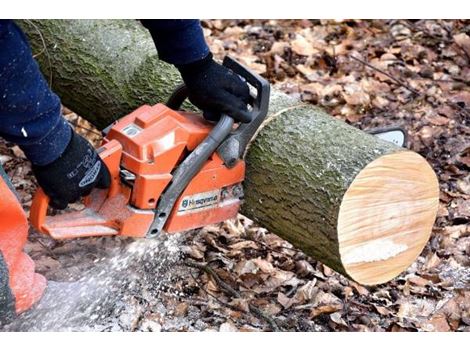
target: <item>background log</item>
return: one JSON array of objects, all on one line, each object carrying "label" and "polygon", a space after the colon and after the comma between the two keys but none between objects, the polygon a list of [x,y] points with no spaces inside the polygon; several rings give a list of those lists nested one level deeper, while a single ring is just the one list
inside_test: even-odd
[{"label": "background log", "polygon": [[[438,184],[434,173],[426,161],[416,153],[395,147],[331,117],[318,109],[273,90],[268,119],[251,145],[246,156],[247,170],[245,185],[246,200],[242,212],[263,226],[289,241],[306,253],[361,284],[376,284],[388,281],[408,267],[419,254],[430,236],[438,205]],[[136,20],[81,20],[75,21],[43,20],[19,22],[29,37],[34,51],[44,73],[51,80],[53,89],[60,95],[64,104],[100,128],[143,104],[163,103],[180,78],[171,66],[158,61],[153,43],[146,31]]]}]

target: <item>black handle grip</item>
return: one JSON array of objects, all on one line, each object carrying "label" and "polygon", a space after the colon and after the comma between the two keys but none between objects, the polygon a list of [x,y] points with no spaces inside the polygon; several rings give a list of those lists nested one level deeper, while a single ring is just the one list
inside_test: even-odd
[{"label": "black handle grip", "polygon": [[259,114],[266,113],[268,109],[269,103],[269,99],[270,87],[269,82],[257,74],[251,71],[246,67],[241,64],[229,56],[226,56],[223,61],[223,65],[230,69],[237,74],[243,78],[252,86],[256,89],[256,95],[252,96],[254,100],[251,104],[253,109],[251,113],[252,117],[252,121],[257,119]]},{"label": "black handle grip", "polygon": [[166,105],[169,108],[173,110],[179,110],[181,107],[183,103],[188,97],[188,90],[185,84],[183,83],[182,83],[175,88],[171,95],[168,99]]},{"label": "black handle grip", "polygon": [[[250,89],[250,94],[252,98],[249,104],[252,107],[250,113],[252,118],[250,122],[240,124],[236,130],[232,132],[220,145],[217,150],[227,167],[233,167],[236,163],[242,157],[249,142],[266,117],[268,111],[270,94],[270,87],[269,82],[257,74],[253,72],[227,55],[223,62],[224,66],[230,69],[244,79],[250,85],[254,88],[255,92]],[[188,95],[188,91],[185,84],[178,86],[167,101],[167,106],[174,110],[178,110]]]},{"label": "black handle grip", "polygon": [[226,166],[230,168],[234,166],[238,160],[242,158],[248,144],[266,117],[268,112],[270,93],[270,86],[268,81],[236,61],[227,55],[224,60],[223,64],[242,77],[256,90],[256,96],[252,94],[253,99],[251,115],[253,119],[248,123],[242,124],[224,140],[217,150]]}]

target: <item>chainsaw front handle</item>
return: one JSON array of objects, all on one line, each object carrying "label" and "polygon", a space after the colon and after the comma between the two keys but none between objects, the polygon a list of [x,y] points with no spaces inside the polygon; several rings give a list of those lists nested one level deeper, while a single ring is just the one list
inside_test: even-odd
[{"label": "chainsaw front handle", "polygon": [[253,100],[251,104],[252,109],[251,112],[252,118],[249,123],[242,124],[225,139],[217,149],[218,153],[227,167],[231,168],[235,165],[237,161],[243,157],[247,146],[266,117],[268,112],[270,95],[270,86],[268,81],[250,70],[227,55],[223,61],[223,65],[229,68],[234,72],[246,80],[251,86],[255,88],[255,92],[250,90],[250,94]]},{"label": "chainsaw front handle", "polygon": [[[238,127],[227,136],[218,147],[217,151],[227,167],[232,168],[238,160],[242,158],[248,144],[266,117],[268,112],[270,93],[270,86],[269,82],[260,76],[227,55],[222,64],[238,75],[254,88],[254,91],[250,90],[251,101],[250,102],[252,120],[248,123],[240,123]],[[182,84],[174,90],[167,102],[167,106],[174,110],[178,110],[188,96],[188,91],[186,85]]]},{"label": "chainsaw front handle", "polygon": [[[234,118],[224,114],[208,135],[175,170],[171,183],[161,196],[155,211],[154,220],[146,237],[151,238],[160,234],[164,227],[177,200],[193,178],[201,169],[210,156],[217,150],[224,163],[228,168],[232,168],[243,155],[247,145],[267,115],[270,89],[268,82],[233,59],[227,56],[222,63],[256,89],[256,94],[250,90],[251,102],[250,101],[252,119],[248,124],[241,123],[233,132]],[[167,102],[168,107],[175,110],[179,109],[188,95],[188,90],[184,85],[180,85],[175,90]]]}]

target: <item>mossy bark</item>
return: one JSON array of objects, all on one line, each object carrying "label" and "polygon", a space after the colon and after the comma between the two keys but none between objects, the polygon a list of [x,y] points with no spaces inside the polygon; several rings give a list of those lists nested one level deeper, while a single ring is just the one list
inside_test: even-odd
[{"label": "mossy bark", "polygon": [[21,20],[17,21],[29,38],[33,53],[40,65],[42,71],[54,90],[61,97],[62,103],[102,129],[122,116],[144,104],[153,104],[166,100],[175,86],[182,80],[173,66],[159,60],[155,47],[147,31],[137,20]]},{"label": "mossy bark", "polygon": [[[273,89],[268,120],[252,143],[246,156],[247,168],[245,187],[246,198],[242,212],[262,225],[292,243],[308,254],[347,276],[340,259],[337,236],[337,221],[339,209],[344,194],[355,177],[366,165],[383,155],[397,151],[397,147],[382,141],[331,117],[315,107],[308,106]],[[158,60],[154,46],[148,33],[137,21],[129,20],[44,20],[19,22],[29,37],[35,54],[45,75],[52,78],[52,86],[62,99],[64,104],[99,127],[103,127],[141,105],[165,101],[171,90],[179,81],[179,76],[174,68]]]}]

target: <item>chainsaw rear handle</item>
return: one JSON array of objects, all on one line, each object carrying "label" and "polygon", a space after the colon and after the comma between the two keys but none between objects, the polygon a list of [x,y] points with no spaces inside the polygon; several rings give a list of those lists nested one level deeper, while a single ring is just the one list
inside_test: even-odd
[{"label": "chainsaw rear handle", "polygon": [[[97,150],[100,157],[110,172],[111,178],[111,183],[109,189],[107,190],[94,189],[88,199],[93,199],[91,206],[98,209],[105,197],[93,197],[93,193],[102,193],[106,192],[108,197],[116,195],[120,191],[119,180],[119,171],[120,159],[122,151],[122,146],[116,141],[111,141]],[[42,233],[51,234],[47,226],[47,211],[49,206],[50,200],[49,196],[46,195],[42,188],[38,188],[33,198],[30,213],[30,221],[33,227]]]},{"label": "chainsaw rear handle", "polygon": [[[155,237],[162,231],[179,197],[193,178],[201,169],[210,156],[217,150],[221,158],[227,167],[232,168],[243,155],[247,145],[267,115],[270,89],[267,81],[243,66],[233,59],[227,56],[223,61],[223,65],[230,69],[249,83],[256,91],[256,96],[250,89],[251,122],[244,124],[240,124],[238,128],[232,131],[234,121],[232,117],[224,114],[208,135],[186,158],[175,170],[170,184],[161,196],[155,211],[154,220],[146,237]],[[188,96],[188,89],[183,85],[179,85],[167,101],[167,107],[177,111]]]},{"label": "chainsaw rear handle", "polygon": [[[250,141],[266,117],[268,112],[270,93],[270,86],[268,81],[250,70],[227,55],[223,62],[224,66],[230,69],[241,77],[248,83],[255,88],[256,94],[250,90],[251,101],[250,102],[251,109],[250,113],[252,117],[250,123],[240,124],[238,128],[230,133],[228,137],[218,146],[217,151],[227,167],[232,168],[239,159],[243,157],[247,146]],[[185,84],[178,86],[168,100],[167,107],[177,111],[188,96],[188,91]]]}]

